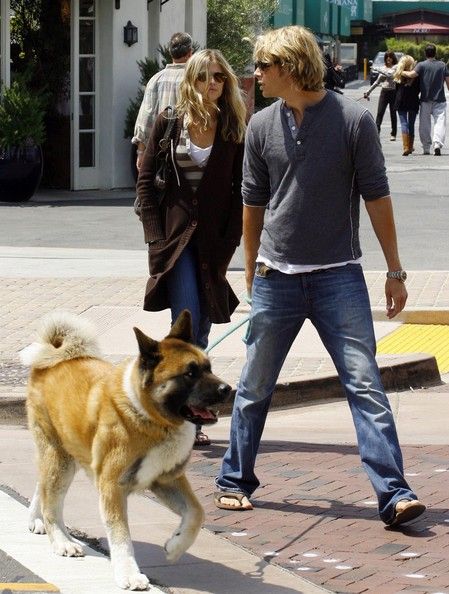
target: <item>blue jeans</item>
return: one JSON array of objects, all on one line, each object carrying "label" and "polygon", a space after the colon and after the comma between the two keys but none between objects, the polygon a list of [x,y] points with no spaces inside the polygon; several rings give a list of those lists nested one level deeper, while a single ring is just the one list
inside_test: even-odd
[{"label": "blue jeans", "polygon": [[167,276],[167,284],[173,325],[182,310],[186,309],[190,310],[192,317],[192,322],[194,343],[204,350],[207,346],[209,333],[211,328],[211,323],[206,312],[205,301],[200,288],[196,254],[193,246],[189,243],[184,249],[174,266]]},{"label": "blue jeans", "polygon": [[404,134],[408,134],[414,137],[415,135],[415,123],[417,112],[413,111],[398,111],[401,127],[401,132]]},{"label": "blue jeans", "polygon": [[379,370],[375,358],[376,347],[369,299],[361,265],[351,264],[344,266],[310,273],[290,275],[271,270],[265,278],[254,276],[251,319],[245,340],[247,345],[247,360],[240,379],[234,404],[229,447],[224,457],[216,484],[221,490],[243,492],[249,497],[260,484],[254,472],[255,461],[273,391],[282,366],[291,346],[306,318],[310,319],[333,360],[346,393],[356,430],[361,459],[378,498],[380,518],[387,524],[393,520],[395,504],[401,499],[417,499],[403,477],[403,462],[393,416],[381,382]]}]

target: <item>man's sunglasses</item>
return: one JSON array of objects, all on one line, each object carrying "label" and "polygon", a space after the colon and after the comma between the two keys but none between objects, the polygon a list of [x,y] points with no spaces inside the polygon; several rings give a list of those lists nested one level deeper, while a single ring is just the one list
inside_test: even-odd
[{"label": "man's sunglasses", "polygon": [[272,62],[256,61],[254,64],[254,68],[255,70],[259,69],[261,71],[265,71],[267,70],[272,66],[276,64],[278,64],[280,63],[276,61]]},{"label": "man's sunglasses", "polygon": [[223,73],[219,72],[213,73],[209,73],[206,71],[201,71],[197,76],[197,80],[201,82],[206,82],[207,79],[214,79],[217,83],[221,84],[225,82],[227,78],[227,76]]}]

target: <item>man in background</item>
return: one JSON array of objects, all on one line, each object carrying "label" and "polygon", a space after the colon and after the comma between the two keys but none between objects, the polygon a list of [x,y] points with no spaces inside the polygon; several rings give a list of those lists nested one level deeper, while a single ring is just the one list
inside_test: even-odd
[{"label": "man in background", "polygon": [[186,64],[192,53],[192,38],[188,33],[178,32],[173,35],[169,42],[169,51],[172,58],[172,64],[167,64],[164,69],[153,76],[146,85],[145,92],[136,121],[132,143],[137,145],[137,154],[136,167],[139,172],[144,152],[149,139],[154,122],[158,114],[168,106],[176,106],[179,85],[183,78]]},{"label": "man in background", "polygon": [[[433,44],[428,44],[425,49],[426,60],[418,63],[412,71],[404,71],[403,74],[406,78],[414,78],[419,76],[420,90],[419,129],[420,138],[423,148],[423,154],[430,154],[431,147],[433,146],[435,156],[440,156],[442,148],[444,144],[446,131],[446,102],[444,86],[445,81],[449,90],[449,69],[447,65],[436,59],[436,46]],[[434,123],[433,136],[431,133],[432,118]]]}]

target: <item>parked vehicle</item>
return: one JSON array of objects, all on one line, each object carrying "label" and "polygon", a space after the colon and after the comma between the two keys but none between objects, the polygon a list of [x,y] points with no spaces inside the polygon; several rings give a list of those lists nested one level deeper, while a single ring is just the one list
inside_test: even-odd
[{"label": "parked vehicle", "polygon": [[[374,59],[369,61],[370,67],[370,86],[374,83],[378,77],[378,68],[385,65],[384,61],[384,57],[385,53],[384,51],[377,53]],[[403,52],[395,52],[396,57],[398,61],[403,56]]]}]

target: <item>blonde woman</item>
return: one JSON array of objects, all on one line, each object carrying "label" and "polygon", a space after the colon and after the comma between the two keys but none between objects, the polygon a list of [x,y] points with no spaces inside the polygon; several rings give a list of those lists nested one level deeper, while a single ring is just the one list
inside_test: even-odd
[{"label": "blonde woman", "polygon": [[[239,302],[226,279],[227,267],[241,238],[242,228],[242,203],[241,190],[243,147],[246,124],[246,110],[238,84],[238,80],[229,64],[219,51],[207,49],[194,54],[187,65],[184,79],[180,85],[178,102],[176,109],[177,118],[172,136],[170,152],[171,169],[165,198],[160,205],[153,183],[156,172],[156,155],[168,122],[166,112],[158,116],[143,161],[137,187],[141,203],[141,215],[146,242],[149,246],[150,277],[147,283],[144,304],[144,310],[155,311],[170,308],[173,322],[183,308],[191,310],[193,322],[193,337],[196,344],[202,348],[207,346],[211,323],[226,323]],[[197,445],[206,445],[210,442],[198,424]]]},{"label": "blonde woman", "polygon": [[415,122],[419,109],[419,96],[420,88],[418,78],[409,78],[403,75],[404,72],[411,72],[414,68],[416,63],[413,57],[409,55],[403,55],[399,61],[394,77],[397,86],[395,106],[399,116],[401,126],[403,145],[403,156],[407,156],[414,151],[414,135]]}]

